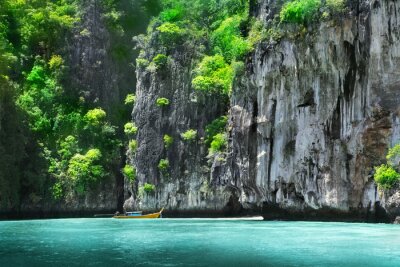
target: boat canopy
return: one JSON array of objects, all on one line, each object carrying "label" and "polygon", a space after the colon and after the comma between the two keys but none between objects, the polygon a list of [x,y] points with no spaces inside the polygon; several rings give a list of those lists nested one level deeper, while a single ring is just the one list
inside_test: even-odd
[{"label": "boat canopy", "polygon": [[142,211],[129,211],[131,212],[126,212],[126,215],[129,216],[138,216],[142,215]]}]

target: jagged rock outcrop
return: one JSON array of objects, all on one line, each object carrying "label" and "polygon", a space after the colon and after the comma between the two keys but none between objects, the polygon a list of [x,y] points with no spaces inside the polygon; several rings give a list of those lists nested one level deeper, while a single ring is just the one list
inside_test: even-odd
[{"label": "jagged rock outcrop", "polygon": [[[232,135],[232,168],[239,170],[234,183],[240,182],[240,202],[249,207],[275,204],[284,209],[295,210],[313,209],[318,210],[329,209],[348,213],[356,211],[373,211],[379,197],[372,176],[373,167],[382,162],[388,146],[397,141],[399,100],[395,97],[398,91],[399,47],[397,41],[400,36],[397,30],[400,25],[397,13],[399,6],[393,1],[382,1],[379,5],[367,2],[355,8],[350,16],[335,22],[322,22],[311,34],[296,40],[283,39],[278,44],[261,44],[254,54],[247,74],[248,80],[245,84],[236,88],[232,103],[233,130]],[[257,142],[242,146],[241,139],[256,135]],[[248,97],[243,97],[242,91],[255,92]]]},{"label": "jagged rock outcrop", "polygon": [[[180,140],[179,134],[189,128],[196,128],[202,137],[205,124],[218,114],[217,102],[212,99],[199,99],[195,102],[191,101],[190,71],[193,57],[191,49],[172,54],[173,61],[165,71],[151,73],[147,71],[138,71],[137,102],[134,111],[134,118],[139,128],[138,138],[139,148],[134,162],[138,171],[139,184],[148,181],[156,184],[157,192],[140,200],[138,206],[149,209],[164,206],[172,210],[222,210],[238,200],[244,209],[262,211],[273,207],[289,213],[323,214],[327,212],[365,219],[369,218],[380,209],[381,198],[373,179],[373,167],[383,162],[388,147],[399,142],[399,103],[400,29],[399,4],[395,1],[359,1],[352,3],[349,14],[340,19],[325,21],[309,26],[305,35],[292,38],[285,37],[278,42],[262,42],[248,60],[245,74],[237,79],[231,99],[229,127],[230,141],[225,165],[214,162],[213,169],[207,169],[204,148],[198,144],[187,145]],[[274,2],[265,0],[252,7],[252,13],[267,24],[279,9]],[[161,176],[157,169],[158,159],[168,156],[172,165],[169,178]],[[162,137],[164,133],[172,134],[176,141],[173,148],[167,151],[163,148]],[[154,104],[158,96],[170,98],[172,104],[163,110]],[[383,207],[392,201],[382,201]]]}]

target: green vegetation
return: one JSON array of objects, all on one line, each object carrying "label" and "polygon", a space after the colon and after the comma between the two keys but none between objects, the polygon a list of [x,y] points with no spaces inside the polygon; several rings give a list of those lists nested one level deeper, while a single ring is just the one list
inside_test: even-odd
[{"label": "green vegetation", "polygon": [[132,183],[136,178],[136,169],[132,166],[128,165],[124,165],[126,166],[122,169],[122,172],[126,178],[128,178]]},{"label": "green vegetation", "polygon": [[155,185],[148,183],[143,184],[145,185],[139,186],[138,191],[138,197],[142,199],[145,195],[146,194],[153,193],[156,189]]},{"label": "green vegetation", "polygon": [[194,89],[209,92],[216,93],[229,94],[231,90],[233,77],[233,71],[230,65],[226,63],[223,56],[219,55],[213,56],[206,56],[195,70],[196,76],[192,82]]},{"label": "green vegetation", "polygon": [[169,164],[169,160],[167,159],[162,159],[159,161],[158,168],[161,172],[161,173],[165,173],[167,172],[170,165]]},{"label": "green vegetation", "polygon": [[195,140],[197,136],[197,131],[193,129],[190,129],[185,132],[181,134],[181,137],[186,141],[191,142]]},{"label": "green vegetation", "polygon": [[220,152],[227,147],[227,137],[225,133],[219,133],[215,135],[214,134],[209,150],[210,154],[214,154],[218,152]]},{"label": "green vegetation", "polygon": [[394,184],[400,180],[400,175],[392,166],[384,164],[380,165],[382,166],[376,167],[375,166],[375,171],[374,178],[375,182],[381,187],[387,189],[391,188]]},{"label": "green vegetation", "polygon": [[281,22],[290,22],[294,23],[303,24],[310,22],[317,18],[318,13],[321,6],[321,0],[294,0],[285,4],[282,8],[280,12],[280,18]]},{"label": "green vegetation", "polygon": [[[280,21],[285,22],[301,24],[305,25],[312,22],[317,20],[320,16],[324,19],[330,18],[330,14],[339,14],[343,13],[346,9],[346,2],[343,0],[328,0],[324,1],[318,0],[293,0],[284,4],[280,12]],[[323,11],[321,15],[321,10]]]},{"label": "green vegetation", "polygon": [[251,43],[241,35],[242,24],[245,24],[247,19],[240,15],[234,15],[236,16],[229,17],[222,21],[218,28],[214,30],[211,36],[211,41],[213,45],[215,53],[223,56],[226,61],[230,62],[237,59],[242,59],[244,55],[251,51],[252,47]]},{"label": "green vegetation", "polygon": [[[179,3],[174,3],[174,8],[168,9],[165,10],[160,13],[160,17],[161,21],[172,22],[181,20],[183,18],[184,14],[185,11],[183,6]],[[163,2],[167,4],[167,1]]]},{"label": "green vegetation", "polygon": [[124,125],[124,133],[128,135],[135,135],[137,133],[138,129],[134,123],[130,122],[129,122]]},{"label": "green vegetation", "polygon": [[210,145],[214,138],[214,136],[220,133],[224,133],[227,123],[228,119],[227,116],[222,116],[212,121],[211,123],[206,126],[205,133],[206,133],[205,142],[206,145]]},{"label": "green vegetation", "polygon": [[396,144],[394,147],[390,148],[386,157],[387,161],[387,164],[383,164],[379,166],[375,167],[375,171],[374,178],[375,181],[381,188],[388,189],[397,183],[400,179],[399,169],[400,165],[400,144]]},{"label": "green vegetation", "polygon": [[152,61],[153,61],[154,64],[159,68],[163,67],[167,64],[168,60],[168,57],[166,55],[162,54],[159,54],[155,56]]},{"label": "green vegetation", "polygon": [[154,192],[156,188],[155,185],[149,183],[145,183],[143,187],[144,191],[148,193]]},{"label": "green vegetation", "polygon": [[390,149],[389,150],[387,155],[386,158],[390,165],[399,165],[400,161],[400,144],[396,144],[395,146]]},{"label": "green vegetation", "polygon": [[90,124],[94,126],[98,126],[105,121],[106,116],[106,112],[100,108],[94,108],[96,109],[89,110],[84,117],[85,120]]},{"label": "green vegetation", "polygon": [[221,116],[213,121],[208,125],[207,125],[205,130],[206,134],[205,139],[205,144],[209,146],[209,152],[210,154],[214,154],[218,152],[220,152],[225,148],[227,147],[227,136],[225,132],[226,130],[227,120],[227,116]]},{"label": "green vegetation", "polygon": [[339,13],[344,11],[346,7],[346,5],[345,0],[326,0],[326,3],[325,3],[328,8],[329,9],[333,12]]},{"label": "green vegetation", "polygon": [[169,101],[167,98],[158,98],[156,101],[157,106],[162,107],[168,106],[170,102]]},{"label": "green vegetation", "polygon": [[137,149],[138,145],[136,140],[130,140],[128,146],[129,149],[131,153],[135,153]]},{"label": "green vegetation", "polygon": [[[192,0],[194,1],[176,0],[161,0],[162,12],[154,20],[149,27],[149,31],[148,36],[157,36],[161,41],[165,48],[170,49],[182,44],[192,45],[196,43],[203,43],[207,46],[200,46],[199,52],[204,50],[200,47],[207,47],[201,56],[199,64],[195,71],[193,82],[194,89],[204,92],[228,95],[231,89],[232,83],[235,73],[233,69],[235,62],[243,60],[245,55],[252,50],[254,38],[250,40],[247,38],[246,33],[249,22],[248,7],[249,9],[249,0],[234,0],[212,1]],[[166,62],[166,56],[162,54],[158,54],[153,60],[155,67],[164,66]],[[144,66],[149,63],[144,58],[138,61],[138,66]],[[154,66],[147,66],[149,71],[154,71]],[[158,34],[152,35],[153,31]]]},{"label": "green vegetation", "polygon": [[99,179],[103,178],[106,174],[103,167],[99,163],[102,155],[99,149],[90,149],[85,155],[77,154],[74,155],[69,162],[67,173],[72,181],[76,182],[75,188],[77,189],[78,193],[82,194],[86,192],[88,186],[93,183],[97,182]]},{"label": "green vegetation", "polygon": [[[104,168],[112,164],[112,159],[118,152],[119,143],[116,137],[115,128],[106,121],[106,112],[100,108],[89,109],[81,103],[77,95],[69,95],[65,93],[60,82],[63,73],[60,69],[62,62],[58,57],[52,57],[53,61],[47,65],[38,55],[33,66],[23,83],[23,90],[17,98],[16,103],[25,114],[25,118],[30,129],[38,140],[42,151],[43,158],[48,164],[48,173],[56,183],[52,193],[56,199],[60,199],[63,192],[74,191],[82,195],[91,187],[94,186],[108,174]],[[83,151],[88,151],[85,155],[79,153]],[[107,157],[100,157],[103,153]]]},{"label": "green vegetation", "polygon": [[52,188],[52,195],[54,199],[58,200],[62,198],[64,194],[63,191],[62,184],[58,182],[54,184]]},{"label": "green vegetation", "polygon": [[136,61],[136,65],[138,69],[144,69],[149,66],[150,62],[146,59],[142,58],[137,58]]},{"label": "green vegetation", "polygon": [[180,41],[185,33],[186,32],[182,29],[176,24],[168,22],[165,22],[160,26],[156,29],[160,32],[160,37],[162,41],[166,44],[171,45],[171,43],[176,43]]},{"label": "green vegetation", "polygon": [[53,55],[50,59],[48,63],[48,64],[51,70],[52,69],[57,69],[61,67],[62,65],[63,67],[64,61],[60,55]]},{"label": "green vegetation", "polygon": [[136,96],[133,94],[128,94],[125,99],[124,103],[127,105],[132,105],[134,104],[136,100]]},{"label": "green vegetation", "polygon": [[164,135],[163,139],[164,143],[164,147],[167,149],[172,145],[174,141],[173,137],[170,137],[172,136],[165,134],[167,135]]},{"label": "green vegetation", "polygon": [[[46,201],[51,198],[62,201],[64,197],[74,198],[75,194],[82,195],[98,186],[108,176],[114,176],[120,160],[120,144],[116,129],[109,121],[119,112],[119,108],[109,110],[115,114],[106,114],[104,108],[90,102],[86,94],[88,88],[78,88],[72,87],[67,57],[68,48],[66,42],[80,26],[82,1],[76,0],[35,1],[13,0],[0,1],[0,106],[7,111],[7,115],[1,114],[0,143],[0,206],[12,204],[18,207],[20,199],[29,196]],[[138,6],[143,6],[143,1],[127,4],[128,0],[105,0],[99,1],[100,9],[108,10],[104,17],[111,28],[114,42],[119,44],[124,37],[128,41],[126,48],[113,45],[111,53],[121,57],[128,63],[131,58],[132,53],[130,40],[133,32],[138,32],[138,23],[133,14],[129,14],[135,23],[131,23],[125,15],[117,11],[123,5],[128,8],[127,13],[132,10],[139,10]],[[81,28],[81,35],[90,36],[89,30]],[[131,96],[126,103],[133,104]],[[141,27],[147,22],[143,20]],[[130,132],[135,129],[131,127]]]}]

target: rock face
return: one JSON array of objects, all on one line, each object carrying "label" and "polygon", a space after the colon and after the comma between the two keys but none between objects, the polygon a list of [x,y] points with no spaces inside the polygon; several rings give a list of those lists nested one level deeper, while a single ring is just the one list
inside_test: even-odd
[{"label": "rock face", "polygon": [[[151,183],[156,185],[157,189],[154,193],[145,194],[139,197],[134,185],[127,185],[126,190],[130,194],[134,193],[136,201],[129,199],[125,203],[125,209],[139,208],[146,210],[167,206],[169,210],[202,211],[220,211],[229,199],[230,194],[223,192],[224,188],[214,187],[210,184],[209,177],[210,172],[206,157],[207,152],[200,139],[192,141],[185,141],[181,138],[181,134],[190,129],[196,129],[198,138],[204,136],[205,126],[218,116],[225,114],[226,100],[210,96],[194,94],[191,85],[191,72],[194,62],[197,44],[194,45],[182,45],[169,52],[170,57],[166,66],[160,66],[156,69],[138,69],[137,74],[138,79],[136,95],[137,99],[133,112],[133,119],[139,129],[136,139],[139,145],[134,157],[130,157],[130,163],[135,165],[137,169],[137,177],[136,181],[140,187],[145,183]],[[160,47],[151,47],[152,40],[144,48],[147,53],[143,56],[150,60],[159,53],[166,53]],[[166,172],[161,172],[158,168],[160,159],[169,159],[170,165]],[[165,148],[163,138],[166,133],[175,140],[169,148]],[[163,97],[169,99],[170,105],[161,107],[156,104],[156,99]],[[151,39],[156,41],[158,37],[154,35]]]},{"label": "rock face", "polygon": [[[123,98],[126,94],[126,90],[127,86],[123,86],[127,79],[126,76],[131,77],[128,67],[124,72],[119,68],[112,55],[112,34],[105,20],[105,11],[102,5],[99,1],[90,0],[82,2],[80,7],[81,19],[79,25],[74,31],[72,38],[68,42],[68,61],[70,68],[70,74],[71,80],[67,81],[69,90],[78,90],[86,103],[90,103],[94,107],[100,107],[104,109],[113,123],[115,123],[114,113],[119,105],[123,102]],[[73,196],[66,199],[66,203],[54,209],[67,212],[78,211],[82,212],[87,210],[100,211],[108,210],[112,211],[117,209],[118,197],[122,196],[123,186],[123,178],[119,176],[118,166],[115,175],[115,179],[108,179],[101,184],[97,189],[87,195],[84,199]]]},{"label": "rock face", "polygon": [[[75,30],[74,35],[69,45],[69,51],[71,71],[72,83],[71,87],[81,90],[86,102],[100,106],[105,109],[108,114],[116,113],[116,107],[121,104],[124,98],[127,93],[134,90],[135,79],[134,72],[134,68],[126,64],[118,61],[115,50],[117,50],[114,40],[118,38],[109,26],[107,26],[106,13],[107,12],[99,1],[89,0],[81,3],[81,21],[79,25]],[[119,37],[120,44],[124,41]],[[127,58],[133,53],[129,52]]]},{"label": "rock face", "polygon": [[[149,181],[157,185],[157,192],[137,199],[137,206],[146,209],[165,207],[171,210],[208,210],[223,211],[231,208],[239,203],[246,210],[256,210],[276,208],[289,213],[321,214],[328,212],[365,219],[379,209],[381,200],[372,176],[374,166],[383,163],[387,148],[400,141],[399,113],[400,31],[400,5],[394,1],[359,1],[352,7],[351,14],[338,21],[322,22],[309,28],[306,36],[291,39],[285,38],[277,42],[260,44],[248,60],[245,74],[237,79],[231,99],[229,114],[230,141],[226,161],[222,164],[215,161],[211,168],[207,169],[204,147],[199,144],[186,144],[180,140],[179,134],[189,128],[197,128],[199,136],[204,136],[204,125],[223,111],[218,108],[218,100],[206,98],[193,100],[190,73],[193,56],[192,51],[181,51],[172,55],[173,61],[166,70],[154,72],[138,71],[137,102],[134,109],[134,119],[139,129],[138,138],[139,148],[134,162],[137,168],[139,184]],[[275,2],[266,0],[251,8],[255,15],[266,23],[276,12]],[[170,177],[161,176],[157,169],[159,159],[168,156],[171,164]],[[176,140],[171,150],[163,149],[162,134],[172,134]],[[172,104],[165,109],[155,106],[156,97],[168,97]],[[383,207],[390,202],[382,201]]]}]

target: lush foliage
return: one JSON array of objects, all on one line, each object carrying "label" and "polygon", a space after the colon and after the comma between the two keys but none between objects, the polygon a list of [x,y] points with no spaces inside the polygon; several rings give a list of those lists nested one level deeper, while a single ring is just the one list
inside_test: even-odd
[{"label": "lush foliage", "polygon": [[154,192],[156,188],[155,185],[149,183],[145,183],[143,187],[144,191],[148,193]]},{"label": "lush foliage", "polygon": [[129,149],[131,153],[135,153],[137,149],[138,145],[136,140],[130,140],[128,146]]},{"label": "lush foliage", "polygon": [[400,161],[400,144],[396,144],[394,147],[390,148],[386,157],[387,160],[389,164],[393,166],[398,165],[399,165]]},{"label": "lush foliage", "polygon": [[194,89],[209,92],[213,92],[217,93],[221,92],[227,94],[230,92],[232,84],[233,75],[233,71],[230,65],[227,64],[224,59],[222,55],[217,55],[213,56],[206,56],[199,65],[195,71],[196,75],[192,82]]},{"label": "lush foliage", "polygon": [[132,183],[136,178],[136,169],[132,166],[128,165],[124,165],[126,166],[122,169],[122,172],[126,178],[130,180]]},{"label": "lush foliage", "polygon": [[390,165],[382,164],[381,166],[377,167],[375,167],[375,170],[374,179],[379,186],[385,188],[391,188],[396,182],[400,180],[400,174],[391,166]]},{"label": "lush foliage", "polygon": [[[0,160],[0,204],[7,202],[18,205],[18,196],[48,200],[52,195],[54,199],[73,198],[76,193],[81,195],[94,188],[117,168],[113,165],[118,161],[120,143],[117,138],[116,128],[109,123],[106,112],[102,108],[89,104],[80,89],[70,87],[69,67],[64,57],[66,50],[66,40],[72,35],[72,31],[80,20],[79,6],[82,1],[74,0],[36,1],[12,0],[0,1],[0,106],[7,110],[8,116],[1,115],[0,144],[1,158],[4,154],[8,158]],[[3,170],[7,170],[6,176],[14,181],[3,182]],[[12,157],[18,160],[9,166],[5,163]],[[13,155],[8,155],[8,147],[14,150]],[[13,171],[8,171],[9,168],[20,170],[18,175]],[[19,145],[14,145],[12,139],[18,140]],[[6,143],[6,150],[2,149]]]},{"label": "lush foliage", "polygon": [[165,134],[163,138],[165,148],[167,149],[173,144],[174,140],[172,136]]},{"label": "lush foliage", "polygon": [[170,102],[169,101],[167,98],[158,98],[156,101],[157,106],[161,107],[168,106]]},{"label": "lush foliage", "polygon": [[221,116],[213,121],[209,124],[207,125],[205,130],[206,134],[205,139],[205,144],[209,146],[209,152],[210,154],[214,154],[223,150],[227,145],[227,136],[225,132],[226,130],[227,120],[227,116]]},{"label": "lush foliage", "polygon": [[106,174],[103,167],[99,164],[102,155],[99,149],[90,149],[85,155],[77,154],[74,155],[69,162],[67,173],[70,178],[76,183],[76,189],[78,193],[82,193],[86,192],[88,186],[93,183],[97,182],[99,179],[103,178]]},{"label": "lush foliage", "polygon": [[[245,34],[248,22],[248,14],[249,0],[243,0],[203,1],[199,0],[188,1],[181,0],[161,0],[163,10],[150,27],[150,31],[157,31],[160,39],[166,47],[175,46],[184,42],[191,43],[196,40],[202,40],[209,44],[199,65],[195,73],[193,84],[195,89],[212,93],[229,94],[231,86],[235,73],[232,66],[234,62],[242,60],[247,53],[252,49],[253,44],[251,40],[246,38]],[[217,68],[207,69],[208,65],[212,61],[216,61]],[[143,65],[146,63],[141,59],[140,63]],[[161,58],[163,63],[166,58]]]},{"label": "lush foliage", "polygon": [[225,133],[219,133],[214,136],[210,146],[209,152],[212,154],[219,152],[221,152],[227,145],[227,137]]},{"label": "lush foliage", "polygon": [[134,135],[136,134],[138,129],[134,123],[130,122],[129,122],[124,125],[124,133],[130,135]]},{"label": "lush foliage", "polygon": [[[74,190],[81,195],[107,175],[104,166],[110,164],[110,160],[117,152],[119,143],[116,139],[115,128],[106,121],[106,112],[100,108],[88,109],[80,102],[78,96],[66,95],[60,82],[62,74],[60,68],[61,60],[54,59],[52,64],[47,64],[38,56],[33,67],[26,77],[22,91],[15,102],[26,115],[27,124],[41,142],[44,157],[49,164],[48,171],[56,181],[53,191],[54,198],[61,198],[62,192]],[[100,157],[104,152],[108,157]],[[79,154],[83,151],[89,151],[85,154]],[[75,97],[75,101],[69,100]]]},{"label": "lush foliage", "polygon": [[156,188],[155,185],[148,183],[143,184],[145,185],[139,186],[138,191],[138,196],[139,198],[143,198],[145,194],[152,193],[154,192]]},{"label": "lush foliage", "polygon": [[106,112],[100,108],[94,108],[96,109],[89,110],[84,117],[84,118],[90,125],[94,126],[98,126],[104,123],[106,116]]},{"label": "lush foliage", "polygon": [[158,54],[152,59],[154,60],[152,60],[155,65],[160,68],[161,67],[165,66],[167,64],[168,58],[166,55],[162,54]]},{"label": "lush foliage", "polygon": [[178,42],[183,39],[182,38],[185,33],[186,32],[182,29],[176,24],[168,22],[165,22],[160,26],[156,29],[160,32],[161,39],[164,43],[169,44]]},{"label": "lush foliage", "polygon": [[146,59],[138,57],[136,60],[136,65],[138,69],[144,69],[149,66],[150,62]]},{"label": "lush foliage", "polygon": [[205,130],[206,134],[205,140],[205,144],[210,145],[214,138],[214,136],[220,133],[224,133],[227,123],[228,119],[227,116],[222,116],[212,121],[211,123],[207,125]]},{"label": "lush foliage", "polygon": [[166,173],[169,167],[170,166],[169,161],[168,159],[162,159],[159,161],[158,168],[162,173]]},{"label": "lush foliage", "polygon": [[134,104],[136,100],[136,96],[133,94],[128,94],[125,99],[124,102],[127,105],[132,105]]},{"label": "lush foliage", "polygon": [[375,182],[382,188],[389,189],[395,184],[400,181],[400,176],[399,172],[400,164],[400,144],[396,144],[394,147],[390,148],[386,157],[387,161],[387,164],[383,164],[379,166],[375,167],[375,171],[374,178]]},{"label": "lush foliage", "polygon": [[344,11],[345,7],[346,7],[345,0],[326,0],[326,6],[333,12],[339,13]]},{"label": "lush foliage", "polygon": [[237,59],[241,59],[252,49],[252,44],[247,39],[242,36],[241,31],[242,27],[241,25],[246,23],[246,18],[240,15],[234,15],[236,16],[229,17],[222,21],[218,28],[214,30],[211,36],[211,41],[213,45],[215,54],[222,54],[226,61],[230,62]]},{"label": "lush foliage", "polygon": [[185,132],[181,134],[181,136],[183,139],[183,140],[191,142],[195,140],[197,136],[197,131],[193,129],[190,129]]},{"label": "lush foliage", "polygon": [[54,199],[58,200],[62,198],[64,194],[63,188],[61,183],[59,182],[55,183],[52,187],[52,195]]},{"label": "lush foliage", "polygon": [[315,19],[318,14],[319,10],[321,6],[321,0],[294,0],[285,4],[282,8],[280,12],[280,18],[281,22],[288,22],[297,23],[301,24],[309,22]]},{"label": "lush foliage", "polygon": [[57,69],[63,66],[64,62],[64,61],[60,55],[53,55],[50,59],[48,63],[48,64],[51,70],[52,69]]}]

